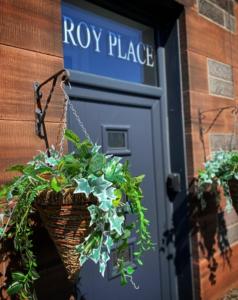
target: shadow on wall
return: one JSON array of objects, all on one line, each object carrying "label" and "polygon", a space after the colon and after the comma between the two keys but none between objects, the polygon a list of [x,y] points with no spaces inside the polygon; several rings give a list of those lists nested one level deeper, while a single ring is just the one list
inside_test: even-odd
[{"label": "shadow on wall", "polygon": [[203,210],[201,207],[200,201],[197,197],[196,192],[190,192],[188,196],[189,210],[189,218],[191,223],[191,227],[190,227],[192,238],[197,241],[198,251],[198,256],[194,259],[205,258],[209,264],[207,266],[209,270],[209,280],[212,286],[216,283],[216,272],[218,268],[218,263],[216,259],[216,255],[218,254],[222,257],[223,261],[223,265],[227,265],[231,267],[230,263],[230,259],[232,255],[232,251],[229,242],[228,237],[228,233],[225,219],[224,215],[224,211],[218,202],[214,194],[210,192],[205,193],[204,196],[205,201],[207,204]]},{"label": "shadow on wall", "polygon": [[[211,285],[216,285],[216,274],[218,267],[217,255],[222,256],[223,264],[231,267],[230,261],[232,254],[232,250],[229,243],[226,223],[224,211],[217,201],[215,195],[211,193],[207,193],[204,195],[207,205],[203,210],[201,207],[201,201],[198,199],[196,189],[196,180],[193,180],[190,185],[189,192],[186,197],[188,199],[180,201],[180,205],[176,203],[176,194],[168,193],[170,201],[174,203],[173,226],[164,232],[162,242],[160,246],[160,251],[167,254],[167,259],[173,260],[176,267],[177,276],[184,276],[186,269],[190,268],[191,251],[193,258],[193,263],[197,270],[194,270],[193,276],[195,281],[198,280],[197,284],[195,283],[196,295],[200,294],[199,285],[200,287],[199,259],[206,259],[209,272],[208,279]],[[192,237],[192,251],[187,238],[188,235]],[[185,294],[190,280],[188,277],[187,288],[186,286],[182,287]],[[170,245],[174,246],[175,252],[169,251]],[[184,295],[184,299],[192,299],[188,296]]]}]

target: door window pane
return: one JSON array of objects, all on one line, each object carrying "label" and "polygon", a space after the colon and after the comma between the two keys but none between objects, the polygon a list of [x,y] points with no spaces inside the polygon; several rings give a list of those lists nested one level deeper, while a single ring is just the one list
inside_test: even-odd
[{"label": "door window pane", "polygon": [[121,131],[108,131],[108,146],[111,148],[125,148],[126,146],[126,140],[125,136],[126,132]]},{"label": "door window pane", "polygon": [[82,1],[77,1],[77,5],[63,1],[62,8],[62,33],[65,68],[73,69],[114,78],[123,80],[152,85],[156,85],[156,52],[154,40],[154,31],[152,28],[96,6]]}]

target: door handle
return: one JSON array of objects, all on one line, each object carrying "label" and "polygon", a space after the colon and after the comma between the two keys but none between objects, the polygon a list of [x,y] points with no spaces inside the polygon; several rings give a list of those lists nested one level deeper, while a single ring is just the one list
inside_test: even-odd
[{"label": "door handle", "polygon": [[181,177],[179,173],[172,173],[168,175],[167,180],[167,190],[168,194],[172,194],[170,193],[176,194],[180,192],[181,192]]}]

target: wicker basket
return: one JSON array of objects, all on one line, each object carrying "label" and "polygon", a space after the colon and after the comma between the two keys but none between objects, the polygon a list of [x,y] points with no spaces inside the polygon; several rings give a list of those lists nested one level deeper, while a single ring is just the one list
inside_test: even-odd
[{"label": "wicker basket", "polygon": [[56,246],[58,251],[67,271],[69,280],[74,280],[76,277],[80,269],[79,262],[79,256],[75,250],[75,246],[82,242],[89,233],[90,231],[89,225],[90,221],[90,215],[87,207],[97,203],[97,198],[93,196],[87,197],[83,194],[73,194],[75,188],[70,188],[58,193],[51,190],[41,192],[36,201],[36,208],[38,209],[43,222]]}]

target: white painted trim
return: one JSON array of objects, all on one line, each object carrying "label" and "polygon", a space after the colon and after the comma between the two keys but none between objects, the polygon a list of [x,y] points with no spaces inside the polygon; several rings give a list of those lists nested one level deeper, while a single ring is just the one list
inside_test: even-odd
[{"label": "white painted trim", "polygon": [[208,74],[209,78],[220,80],[227,83],[231,83],[234,87],[234,83],[233,80],[226,80],[222,78],[211,75]]},{"label": "white painted trim", "polygon": [[227,64],[223,62],[216,60],[212,58],[207,58],[207,60],[214,61],[220,64],[222,64],[226,66],[230,66],[233,67],[229,64]]},{"label": "white painted trim", "polygon": [[216,150],[212,151],[211,140],[211,135],[220,135],[227,136],[231,138],[231,140],[233,139],[232,136],[235,135],[231,132],[209,132],[208,135],[208,143],[209,151],[211,154],[211,155],[216,152],[220,150]]},{"label": "white painted trim", "polygon": [[[235,98],[235,96],[234,91],[235,93],[234,86],[234,78],[233,69],[232,65],[221,62],[214,59],[208,58],[207,56],[207,73],[208,87],[208,91],[209,95],[214,96],[219,98],[223,98],[231,100],[234,100]],[[232,80],[226,80],[222,78],[214,76],[209,74],[209,61],[213,61],[219,64],[222,64],[226,66],[230,66],[231,67],[232,75]],[[211,92],[210,79],[214,79],[222,81],[226,83],[232,84],[233,92],[233,97],[226,96],[222,95],[218,95]]]},{"label": "white painted trim", "polygon": [[[227,12],[216,4],[207,0],[206,0],[210,5],[214,6],[218,9],[223,13],[224,26],[213,20],[206,16],[201,13],[200,14],[199,7],[199,1],[201,0],[196,0],[197,7],[197,11],[198,15],[202,17],[212,23],[222,28],[231,33],[236,34],[236,20],[235,16],[232,15]],[[234,31],[230,29],[225,26],[225,14],[227,14],[232,18],[234,19],[235,23],[235,31]]]},{"label": "white painted trim", "polygon": [[235,97],[232,98],[227,96],[222,96],[215,94],[209,92],[209,95],[215,97],[221,98],[224,99],[225,98],[227,100],[235,101]]}]

